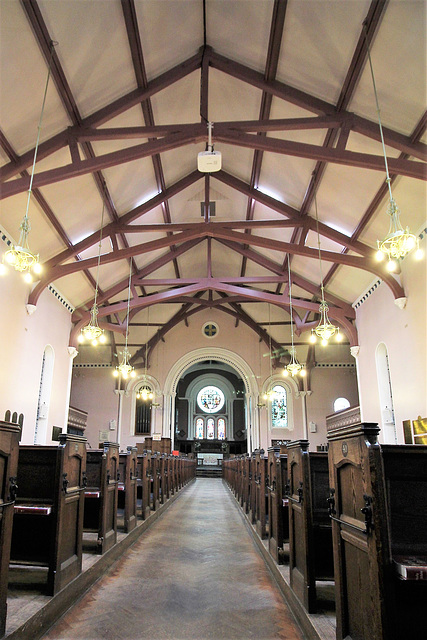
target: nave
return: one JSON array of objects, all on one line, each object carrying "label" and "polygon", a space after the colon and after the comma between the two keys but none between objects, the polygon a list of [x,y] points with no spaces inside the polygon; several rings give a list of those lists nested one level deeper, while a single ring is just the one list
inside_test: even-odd
[{"label": "nave", "polygon": [[243,639],[255,638],[261,640],[279,639],[302,640],[303,636],[252,540],[237,509],[233,497],[221,479],[197,478],[98,583],[92,587],[43,638],[47,640],[99,640],[136,640],[140,638],[183,640],[193,638],[198,640]]}]

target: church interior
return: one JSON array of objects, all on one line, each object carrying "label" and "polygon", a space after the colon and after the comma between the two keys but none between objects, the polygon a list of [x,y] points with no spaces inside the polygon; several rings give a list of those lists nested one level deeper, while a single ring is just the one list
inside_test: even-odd
[{"label": "church interior", "polygon": [[2,0],[0,7],[0,549],[0,638],[182,639],[281,638],[324,640],[401,640],[423,629],[418,606],[427,597],[427,276],[426,0]]}]

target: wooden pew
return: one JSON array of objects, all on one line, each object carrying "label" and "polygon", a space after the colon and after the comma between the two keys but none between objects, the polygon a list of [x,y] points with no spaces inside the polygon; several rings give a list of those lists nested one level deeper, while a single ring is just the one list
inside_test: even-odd
[{"label": "wooden pew", "polygon": [[117,543],[117,505],[119,457],[119,447],[118,443],[104,442],[104,449],[91,449],[87,451],[86,465],[87,487],[85,491],[84,512],[84,532],[97,533],[97,551],[102,554]]},{"label": "wooden pew", "polygon": [[288,443],[288,473],[290,585],[295,594],[309,613],[315,612],[317,607],[316,580],[334,580],[331,524],[328,517],[328,505],[327,501],[329,492],[328,461],[328,454],[324,452],[309,453],[307,439]]},{"label": "wooden pew", "polygon": [[172,482],[173,490],[174,494],[178,492],[179,488],[178,487],[178,458],[177,456],[173,456],[172,465]]},{"label": "wooden pew", "polygon": [[17,476],[18,489],[14,511],[14,518],[10,561],[20,565],[48,567],[47,592],[53,596],[80,573],[82,564],[82,537],[86,455],[86,438],[69,434],[60,434],[60,446],[20,446]]},{"label": "wooden pew", "polygon": [[249,483],[250,487],[249,492],[249,510],[248,514],[250,523],[255,525],[256,521],[256,510],[257,490],[257,486],[256,482],[257,478],[256,467],[256,453],[255,451],[251,453],[250,466],[250,472],[248,478]]},{"label": "wooden pew", "polygon": [[245,482],[244,469],[244,455],[239,455],[237,459],[238,460],[237,467],[238,478],[237,479],[237,494],[236,496],[240,506],[243,506],[244,480]]},{"label": "wooden pew", "polygon": [[289,502],[285,492],[287,481],[287,455],[280,453],[281,449],[280,446],[275,446],[268,449],[268,475],[269,479],[268,494],[268,499],[269,503],[268,508],[269,515],[268,544],[269,552],[278,564],[282,564],[285,560],[283,544],[289,540],[289,513],[288,508]]},{"label": "wooden pew", "polygon": [[137,462],[137,451],[136,447],[128,446],[126,453],[119,453],[119,472],[118,495],[118,508],[123,510],[123,526],[126,533],[131,531],[137,526],[137,479],[138,475]]},{"label": "wooden pew", "polygon": [[160,504],[164,504],[168,500],[169,496],[168,487],[168,465],[167,454],[163,453],[160,457],[159,464],[160,462],[160,487],[159,491],[160,495]]},{"label": "wooden pew", "polygon": [[151,507],[154,511],[158,509],[160,505],[160,493],[161,481],[160,454],[156,452],[151,454],[152,476],[152,505]]},{"label": "wooden pew", "polygon": [[141,516],[144,520],[148,518],[150,514],[150,502],[151,480],[148,464],[147,452],[137,455],[137,487],[138,509],[140,506],[141,512]]},{"label": "wooden pew", "polygon": [[18,448],[21,429],[19,424],[4,421],[0,421],[0,637],[4,636],[6,623],[7,605],[7,595],[10,553],[15,499],[17,487],[16,483],[18,463]]},{"label": "wooden pew", "polygon": [[174,457],[171,453],[167,457],[167,478],[168,494],[168,498],[175,494],[174,482]]},{"label": "wooden pew", "polygon": [[[425,603],[427,599],[427,445],[380,445],[377,440],[379,429],[375,423],[362,423],[352,426],[333,429],[328,433],[330,469],[330,514],[332,519],[336,578],[336,591],[337,639],[355,640],[363,637],[381,640],[395,640],[425,637]],[[399,577],[399,571],[404,571],[402,560],[405,556],[420,558],[424,566],[415,570],[422,579],[404,580]]]},{"label": "wooden pew", "polygon": [[263,449],[256,451],[255,455],[256,477],[255,481],[256,489],[256,530],[261,539],[267,538],[267,526],[268,506],[267,502],[268,498],[267,493],[267,463],[268,459]]},{"label": "wooden pew", "polygon": [[250,480],[251,458],[249,454],[245,454],[243,461],[243,482],[242,501],[242,505],[244,513],[247,514],[249,513],[250,497],[250,489],[251,487]]}]

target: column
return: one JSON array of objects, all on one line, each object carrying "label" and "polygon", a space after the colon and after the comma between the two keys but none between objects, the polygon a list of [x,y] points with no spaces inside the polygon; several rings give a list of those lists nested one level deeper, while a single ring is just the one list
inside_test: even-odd
[{"label": "column", "polygon": [[76,348],[72,346],[70,346],[67,348],[70,359],[69,364],[68,378],[67,381],[66,399],[65,408],[65,413],[62,428],[62,434],[67,432],[68,419],[70,400],[70,395],[72,379],[72,372],[73,362],[74,358],[79,354]]},{"label": "column", "polygon": [[300,395],[302,403],[302,407],[303,429],[303,439],[307,439],[308,441],[308,433],[307,412],[306,400],[307,392],[305,391],[300,391]]},{"label": "column", "polygon": [[120,389],[116,389],[115,392],[119,397],[118,404],[118,412],[117,433],[117,442],[120,448],[120,445],[121,433],[122,421],[123,399],[123,397],[125,393],[125,391]]},{"label": "column", "polygon": [[358,391],[360,410],[360,419],[362,423],[364,420],[363,411],[362,396],[360,387],[359,370],[358,357],[360,350],[360,345],[350,346],[350,354],[354,357],[356,364],[356,377],[357,381]]},{"label": "column", "polygon": [[163,437],[171,437],[171,449],[173,450],[174,446],[175,422],[174,418],[175,408],[175,394],[164,394],[163,398],[162,427],[162,433]]}]

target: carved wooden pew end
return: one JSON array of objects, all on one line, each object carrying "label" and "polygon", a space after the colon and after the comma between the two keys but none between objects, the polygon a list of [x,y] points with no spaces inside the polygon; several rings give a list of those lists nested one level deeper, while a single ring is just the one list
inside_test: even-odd
[{"label": "carved wooden pew end", "polygon": [[117,511],[118,489],[119,455],[119,448],[117,443],[105,442],[103,449],[96,450],[92,449],[86,451],[86,472],[87,484],[85,492],[84,511],[84,534],[83,539],[85,550],[93,550],[102,554],[114,545],[117,540]]},{"label": "carved wooden pew end", "polygon": [[60,446],[20,446],[17,479],[18,485],[16,501],[14,508],[14,519],[11,548],[11,564],[20,566],[21,579],[23,567],[36,568],[36,573],[40,576],[40,568],[44,567],[48,594],[54,595],[80,573],[82,562],[82,542],[84,478],[86,458],[86,439],[81,437],[68,434],[60,434]]}]

